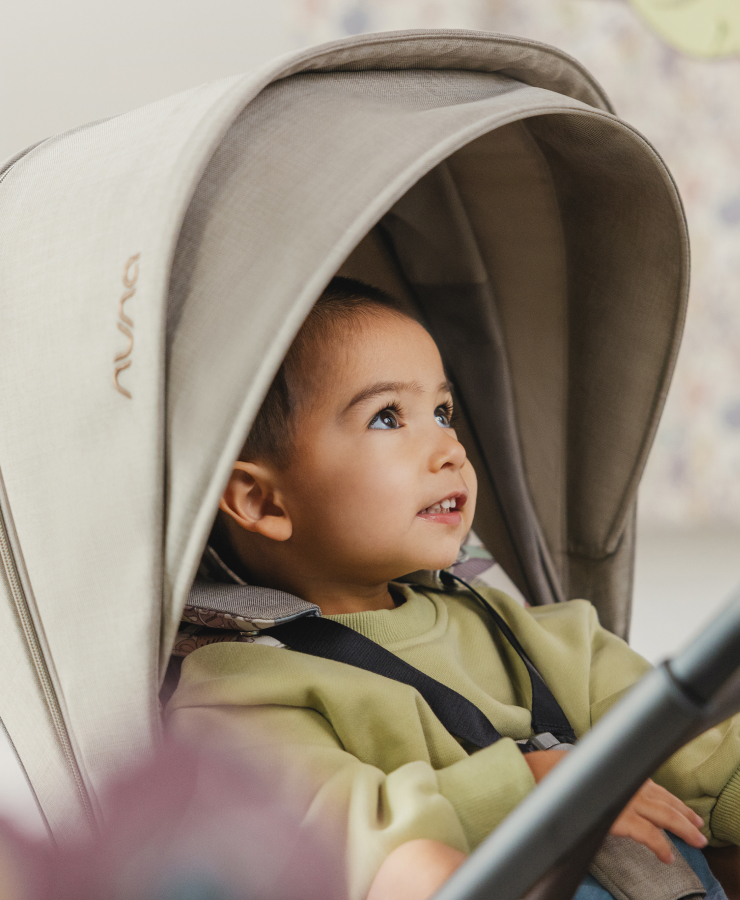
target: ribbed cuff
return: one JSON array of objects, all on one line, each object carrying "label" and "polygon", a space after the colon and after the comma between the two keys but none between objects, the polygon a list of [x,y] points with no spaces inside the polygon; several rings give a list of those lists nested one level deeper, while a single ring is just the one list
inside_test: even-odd
[{"label": "ribbed cuff", "polygon": [[714,838],[734,844],[740,844],[740,769],[738,769],[731,778],[721,793],[712,811],[710,821],[712,834]]},{"label": "ribbed cuff", "polygon": [[535,781],[522,753],[513,739],[503,738],[495,743],[448,767],[437,772],[440,791],[453,806],[460,820],[472,850],[514,809],[535,786]]}]

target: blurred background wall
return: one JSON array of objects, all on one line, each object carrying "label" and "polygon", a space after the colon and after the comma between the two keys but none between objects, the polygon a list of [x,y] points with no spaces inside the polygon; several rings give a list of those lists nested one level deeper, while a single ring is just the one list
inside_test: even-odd
[{"label": "blurred background wall", "polygon": [[[130,0],[124,5],[88,0],[27,0],[4,4],[0,37],[0,160],[51,134],[92,120],[115,115],[207,81],[239,73],[299,47],[361,32],[408,28],[469,28],[511,33],[557,45],[579,59],[605,87],[620,115],[647,135],[673,172],[685,203],[693,249],[692,293],[684,342],[668,404],[642,486],[632,644],[654,662],[676,650],[719,606],[740,578],[740,6],[739,0],[684,0],[679,5],[656,0],[400,0],[150,0]],[[0,746],[0,807],[5,772],[7,784],[18,774]],[[6,796],[29,815],[26,789],[18,784]]]}]

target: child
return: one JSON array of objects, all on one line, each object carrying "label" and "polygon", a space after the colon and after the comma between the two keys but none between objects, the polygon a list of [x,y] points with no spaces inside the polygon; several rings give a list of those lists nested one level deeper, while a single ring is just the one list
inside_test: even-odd
[{"label": "child", "polygon": [[[266,601],[296,603],[288,618],[315,610],[365,636],[473,703],[504,737],[479,750],[450,733],[413,686],[353,665],[287,649],[274,634],[210,643],[185,658],[180,683],[168,707],[170,726],[181,735],[220,734],[242,751],[269,758],[278,796],[310,823],[320,823],[336,846],[345,848],[349,897],[429,897],[476,845],[490,833],[564,754],[554,749],[523,754],[518,743],[532,736],[530,681],[522,660],[469,591],[398,582],[407,573],[450,567],[473,523],[477,478],[455,433],[450,389],[436,345],[426,330],[376,289],[336,278],[308,317],[274,381],[224,493],[210,551],[227,580],[265,587]],[[650,668],[619,639],[602,629],[590,604],[578,601],[526,610],[498,590],[479,588],[508,624],[580,737]],[[660,829],[668,830],[695,848],[714,840],[740,843],[740,721],[731,720],[681,750],[640,790],[614,824],[612,833],[633,838],[670,863],[673,849]]]}]

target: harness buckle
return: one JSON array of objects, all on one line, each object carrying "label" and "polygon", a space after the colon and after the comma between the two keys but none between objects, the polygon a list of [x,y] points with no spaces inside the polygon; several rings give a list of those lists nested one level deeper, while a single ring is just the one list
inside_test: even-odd
[{"label": "harness buckle", "polygon": [[544,732],[525,739],[516,741],[523,753],[547,750],[571,750],[576,745],[560,742],[551,732]]}]

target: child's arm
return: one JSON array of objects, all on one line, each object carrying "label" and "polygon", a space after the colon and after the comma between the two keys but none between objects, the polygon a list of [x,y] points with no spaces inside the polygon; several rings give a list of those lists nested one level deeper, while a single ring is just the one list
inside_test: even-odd
[{"label": "child's arm", "polygon": [[[416,840],[404,844],[392,851],[380,867],[368,893],[367,900],[428,900],[467,858],[465,854],[438,841]],[[629,837],[651,849],[662,862],[669,864],[674,861],[671,846],[660,830],[665,828],[692,846],[700,848],[706,846],[707,840],[699,830],[703,820],[692,810],[660,786],[648,780],[629,802],[610,830],[612,834]],[[562,751],[544,751],[527,754],[525,758],[536,781],[541,781],[566,753]]]},{"label": "child's arm", "polygon": [[396,847],[418,838],[434,840],[466,852],[483,840],[534,787],[533,775],[514,741],[506,738],[471,755],[445,730],[413,688],[349,666],[263,645],[222,644],[203,648],[185,659],[179,686],[167,707],[168,728],[186,739],[224,740],[236,754],[265,769],[264,778],[275,800],[302,820],[322,828],[337,855],[345,862],[349,895],[355,900],[364,898],[382,862]]},{"label": "child's arm", "polygon": [[[465,853],[491,832],[534,786],[534,779],[517,746],[509,738],[437,770],[426,761],[399,762],[387,772],[362,761],[343,748],[327,719],[313,710],[273,706],[245,707],[212,706],[171,708],[168,728],[183,740],[214,741],[219,749],[256,767],[276,804],[323,835],[346,879],[348,896],[353,900],[364,898],[384,861],[400,847],[420,838]],[[389,747],[387,752],[398,754],[399,748]]]},{"label": "child's arm", "polygon": [[435,894],[444,883],[467,858],[462,852],[437,841],[420,839],[408,842],[393,850],[381,865],[365,900],[427,900]]}]

